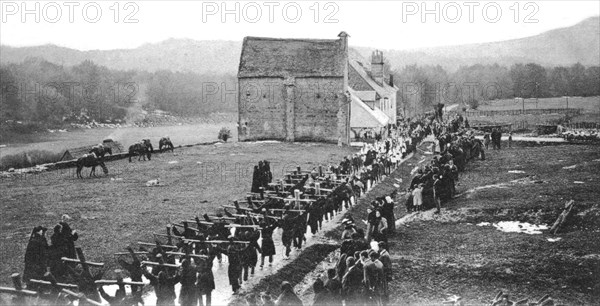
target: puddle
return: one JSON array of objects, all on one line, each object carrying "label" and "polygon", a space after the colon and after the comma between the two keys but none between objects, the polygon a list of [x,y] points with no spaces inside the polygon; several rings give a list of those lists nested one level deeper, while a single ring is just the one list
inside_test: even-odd
[{"label": "puddle", "polygon": [[501,231],[506,232],[512,232],[530,234],[542,234],[542,230],[547,230],[548,226],[544,224],[540,225],[531,224],[526,222],[510,221],[499,221],[501,222],[491,224],[488,222],[483,222],[476,225],[479,226],[492,226]]},{"label": "puddle", "polygon": [[169,161],[168,164],[176,164],[179,162],[177,161]]},{"label": "puddle", "polygon": [[556,242],[561,240],[563,238],[558,237],[556,238],[547,238],[547,241],[552,242]]},{"label": "puddle", "polygon": [[161,183],[159,183],[159,179],[154,179],[156,180],[151,180],[146,182],[146,186],[149,187],[153,186],[157,186]]},{"label": "puddle", "polygon": [[584,184],[584,182],[582,181],[574,181],[575,184]]},{"label": "puddle", "polygon": [[574,169],[578,166],[576,165],[571,165],[573,166],[567,166],[561,168],[563,169]]},{"label": "puddle", "polygon": [[519,174],[525,173],[525,171],[519,170],[509,170],[508,173],[512,173]]}]

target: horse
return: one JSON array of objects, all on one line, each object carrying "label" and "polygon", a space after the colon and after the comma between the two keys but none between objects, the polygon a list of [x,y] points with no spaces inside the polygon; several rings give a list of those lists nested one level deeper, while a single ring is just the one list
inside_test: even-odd
[{"label": "horse", "polygon": [[135,155],[139,155],[138,160],[139,161],[143,158],[145,162],[147,156],[147,160],[151,160],[151,153],[153,152],[153,148],[151,144],[149,139],[143,139],[143,140],[130,146],[129,149],[129,162],[131,162],[131,157]]},{"label": "horse", "polygon": [[83,178],[81,174],[83,167],[91,167],[90,176],[95,175],[95,170],[96,166],[101,166],[104,172],[104,174],[108,174],[108,169],[104,163],[103,158],[106,153],[112,154],[112,148],[106,148],[102,146],[94,146],[89,152],[89,154],[86,154],[79,158],[76,163],[77,167],[77,178]]},{"label": "horse", "polygon": [[159,151],[162,152],[164,148],[166,152],[167,151],[170,149],[173,153],[174,151],[174,147],[169,137],[168,136],[166,137],[162,137],[159,141]]}]

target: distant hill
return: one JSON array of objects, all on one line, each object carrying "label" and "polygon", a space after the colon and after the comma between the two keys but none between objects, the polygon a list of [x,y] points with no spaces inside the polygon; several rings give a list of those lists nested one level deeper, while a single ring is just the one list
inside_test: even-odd
[{"label": "distant hill", "polygon": [[[591,17],[573,26],[551,30],[538,35],[524,38],[497,42],[407,50],[384,50],[384,56],[389,59],[393,67],[415,64],[422,65],[440,65],[449,70],[454,70],[462,65],[485,64],[495,64],[509,66],[515,63],[525,63],[532,62],[547,66],[571,65],[578,62],[587,66],[600,65],[600,17]],[[374,48],[358,48],[359,52],[366,57]]]},{"label": "distant hill", "polygon": [[51,62],[68,66],[76,65],[87,59],[112,69],[127,70],[143,70],[151,72],[159,70],[184,71],[195,72],[200,74],[221,73],[237,73],[239,57],[241,50],[241,42],[233,41],[199,41],[188,39],[170,39],[154,44],[146,44],[134,49],[100,50],[83,51],[52,45],[16,48],[7,46],[0,46],[1,56],[0,63],[20,62],[29,57],[41,57]]},{"label": "distant hill", "polygon": [[[462,65],[489,64],[511,65],[515,63],[535,62],[546,66],[569,65],[579,62],[585,65],[600,65],[600,17],[591,17],[571,27],[552,30],[535,36],[512,40],[488,43],[419,49],[415,50],[384,50],[384,56],[389,59],[393,68],[411,64],[426,65],[440,65],[449,70],[454,70]],[[199,41],[188,39],[170,39],[154,44],[146,44],[134,49],[103,50],[81,51],[53,45],[47,45],[31,47],[18,47],[0,46],[0,63],[20,62],[29,57],[42,57],[51,62],[69,66],[77,64],[86,59],[113,69],[126,70],[144,70],[152,72],[158,70],[187,71],[201,74],[220,73],[233,74],[237,73],[241,45],[241,41]],[[364,56],[368,58],[374,47],[354,47]]]}]

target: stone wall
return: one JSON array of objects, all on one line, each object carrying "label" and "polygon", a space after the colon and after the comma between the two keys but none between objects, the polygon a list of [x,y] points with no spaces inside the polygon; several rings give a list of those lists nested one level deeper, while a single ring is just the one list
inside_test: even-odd
[{"label": "stone wall", "polygon": [[265,140],[267,139],[293,141],[320,141],[336,143],[340,140],[345,144],[346,135],[339,133],[340,126],[345,128],[349,122],[345,117],[349,118],[347,97],[345,95],[343,78],[329,77],[318,78],[314,77],[299,78],[290,77],[286,78],[239,78],[239,127],[239,141]]}]

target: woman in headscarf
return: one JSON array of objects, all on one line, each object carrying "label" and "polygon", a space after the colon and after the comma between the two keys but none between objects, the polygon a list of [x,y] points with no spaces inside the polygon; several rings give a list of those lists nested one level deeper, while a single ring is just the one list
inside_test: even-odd
[{"label": "woman in headscarf", "polygon": [[[33,228],[25,253],[25,264],[23,276],[23,280],[27,282],[31,279],[42,279],[42,278],[47,270],[48,264],[48,244],[45,236],[46,228],[41,226],[37,226]],[[33,285],[28,283],[28,288]]]}]

